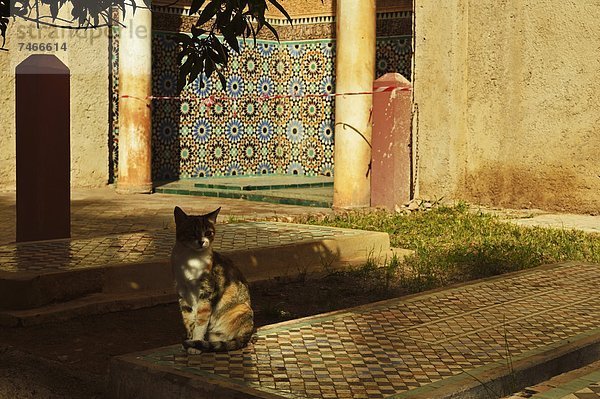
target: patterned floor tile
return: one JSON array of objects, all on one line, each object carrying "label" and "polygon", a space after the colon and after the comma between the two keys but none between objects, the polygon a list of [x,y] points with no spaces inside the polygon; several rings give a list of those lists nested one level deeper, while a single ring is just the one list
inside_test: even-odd
[{"label": "patterned floor tile", "polygon": [[[35,274],[94,267],[119,263],[133,263],[168,258],[174,243],[174,232],[170,230],[161,230],[84,239],[50,241],[0,246],[0,272],[30,272]],[[215,237],[214,246],[217,251],[226,251],[269,247],[308,242],[343,236],[356,236],[360,231],[327,227],[268,222],[251,222],[218,225],[218,233]]]},{"label": "patterned floor tile", "polygon": [[595,331],[600,333],[600,296],[592,293],[598,293],[600,277],[600,265],[566,264],[559,267],[537,269],[529,272],[414,297],[408,300],[396,299],[355,309],[262,328],[257,333],[256,341],[245,349],[228,353],[207,353],[199,355],[186,355],[177,345],[138,355],[136,359],[150,366],[160,365],[164,371],[183,371],[201,380],[209,375],[223,381],[233,380],[258,392],[280,392],[282,397],[321,398],[325,397],[372,398],[402,397],[403,393],[440,381],[447,382],[464,373],[476,373],[478,368],[504,365],[543,351],[564,340],[572,340]]}]

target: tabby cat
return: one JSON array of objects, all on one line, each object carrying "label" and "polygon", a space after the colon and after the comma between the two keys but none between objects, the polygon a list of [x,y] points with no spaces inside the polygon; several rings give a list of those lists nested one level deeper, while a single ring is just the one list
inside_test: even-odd
[{"label": "tabby cat", "polygon": [[212,250],[212,244],[214,239],[216,219],[221,208],[205,215],[198,216],[188,215],[179,207],[175,207],[174,212],[176,227],[176,242],[171,255],[171,261],[175,283],[187,336],[183,344],[188,353],[198,353],[204,351],[226,351],[235,350],[246,346],[253,334],[253,311],[251,307],[248,285],[240,270],[229,259]]}]

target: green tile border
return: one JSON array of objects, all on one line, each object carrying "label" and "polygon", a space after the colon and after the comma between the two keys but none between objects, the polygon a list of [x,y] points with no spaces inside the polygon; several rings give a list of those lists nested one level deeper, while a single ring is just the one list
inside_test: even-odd
[{"label": "green tile border", "polygon": [[264,202],[287,205],[291,205],[311,207],[329,208],[333,205],[333,201],[328,201],[312,199],[307,199],[284,197],[280,195],[274,196],[257,193],[251,193],[247,191],[238,190],[196,189],[191,190],[187,189],[160,188],[156,188],[154,192],[161,194],[181,195],[200,196],[237,199],[243,199],[258,202]]},{"label": "green tile border", "polygon": [[531,397],[533,399],[533,398],[538,399],[559,399],[570,394],[574,392],[574,391],[562,389],[560,388],[555,388],[545,392],[537,394]]},{"label": "green tile border", "polygon": [[557,399],[567,395],[572,394],[591,385],[600,383],[600,370],[599,370],[580,377],[549,390],[545,392],[538,393],[532,396],[531,399]]},{"label": "green tile border", "polygon": [[579,377],[579,379],[583,379],[593,383],[599,383],[600,381],[600,370],[598,370],[586,375]]},{"label": "green tile border", "polygon": [[301,183],[279,184],[270,185],[264,184],[265,185],[255,184],[229,184],[195,183],[194,187],[198,188],[240,191],[250,191],[273,190],[296,188],[312,188],[333,187],[333,182],[317,182],[313,183]]}]

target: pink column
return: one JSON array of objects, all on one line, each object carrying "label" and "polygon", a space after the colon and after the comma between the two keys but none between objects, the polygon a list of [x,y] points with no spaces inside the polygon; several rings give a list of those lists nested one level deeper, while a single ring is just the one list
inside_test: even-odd
[{"label": "pink column", "polygon": [[[371,184],[371,206],[383,206],[393,210],[396,204],[401,205],[410,200],[411,192],[411,123],[412,113],[411,90],[393,90],[374,94],[373,105],[372,167]],[[379,88],[393,86],[404,88],[411,88],[411,83],[401,75],[397,73],[388,73],[375,81],[373,86],[375,90]]]}]

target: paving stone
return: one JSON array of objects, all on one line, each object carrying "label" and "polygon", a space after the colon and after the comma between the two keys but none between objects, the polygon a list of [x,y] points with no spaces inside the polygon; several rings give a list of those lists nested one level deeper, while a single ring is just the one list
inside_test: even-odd
[{"label": "paving stone", "polygon": [[[277,219],[281,221],[289,217],[311,214],[332,213],[330,209],[247,201],[240,199],[199,197],[156,194],[117,194],[111,187],[88,189],[73,189],[71,195],[71,236],[76,239],[163,229],[174,229],[173,208],[180,205],[187,213],[200,214],[222,207],[218,221],[227,222],[231,219]],[[0,220],[16,220],[16,197],[14,192],[0,193]],[[0,228],[0,244],[14,243],[16,235],[16,226],[14,222]]]},{"label": "paving stone", "polygon": [[[399,399],[412,390],[440,389],[449,384],[459,384],[461,378],[473,378],[489,368],[505,369],[507,362],[517,362],[547,352],[558,345],[600,331],[600,296],[588,294],[597,292],[600,275],[600,266],[576,263],[570,263],[558,267],[544,268],[405,299],[398,299],[259,329],[255,342],[243,350],[226,353],[187,354],[177,345],[120,358],[121,371],[127,369],[127,362],[149,370],[155,367],[168,374],[183,372],[189,379],[216,386],[227,383],[253,390],[255,397],[279,391],[271,397],[321,398],[329,395],[376,398],[393,396]],[[113,388],[120,384],[118,380],[113,380]],[[280,382],[289,382],[284,389]],[[541,395],[554,395],[549,391]]]},{"label": "paving stone", "polygon": [[[84,239],[23,243],[0,246],[0,272],[15,272],[36,274],[97,267],[109,264],[122,264],[146,262],[158,259],[168,259],[174,243],[174,232],[169,230],[134,233]],[[349,237],[361,234],[359,230],[340,229],[327,227],[267,222],[251,222],[219,225],[215,236],[214,247],[217,251],[251,250],[256,248],[275,247],[338,237]]]}]

